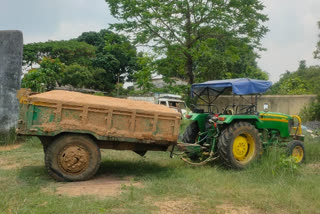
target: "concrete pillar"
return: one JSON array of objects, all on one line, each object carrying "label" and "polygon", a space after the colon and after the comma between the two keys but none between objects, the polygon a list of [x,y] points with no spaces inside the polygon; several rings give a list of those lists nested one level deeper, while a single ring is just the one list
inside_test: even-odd
[{"label": "concrete pillar", "polygon": [[18,117],[19,105],[18,101],[16,97],[16,93],[20,88],[21,79],[22,71],[22,59],[23,41],[23,37],[22,32],[18,31],[0,31],[0,132],[7,132],[11,128],[15,127]]}]

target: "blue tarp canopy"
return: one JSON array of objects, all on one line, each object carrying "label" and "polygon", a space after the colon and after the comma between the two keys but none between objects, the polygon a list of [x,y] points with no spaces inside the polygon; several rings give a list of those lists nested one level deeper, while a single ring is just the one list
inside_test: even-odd
[{"label": "blue tarp canopy", "polygon": [[221,93],[227,88],[232,88],[232,93],[237,95],[241,95],[256,94],[264,93],[270,88],[272,84],[270,81],[260,80],[245,78],[240,78],[238,79],[216,80],[193,84],[191,88],[191,92],[192,96],[196,95],[199,96],[204,95],[215,96]]}]

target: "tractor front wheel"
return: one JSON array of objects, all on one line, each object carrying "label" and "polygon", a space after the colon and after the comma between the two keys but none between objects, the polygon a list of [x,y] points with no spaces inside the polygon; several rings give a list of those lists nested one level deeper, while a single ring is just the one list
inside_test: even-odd
[{"label": "tractor front wheel", "polygon": [[223,130],[218,140],[218,152],[221,160],[224,165],[230,168],[238,169],[242,169],[246,167],[252,163],[259,155],[261,150],[261,143],[258,131],[253,125],[247,122],[236,122]]},{"label": "tractor front wheel", "polygon": [[294,141],[289,142],[287,146],[287,155],[293,157],[296,163],[300,164],[304,162],[305,158],[305,152],[304,145],[301,141],[297,140],[292,140]]}]

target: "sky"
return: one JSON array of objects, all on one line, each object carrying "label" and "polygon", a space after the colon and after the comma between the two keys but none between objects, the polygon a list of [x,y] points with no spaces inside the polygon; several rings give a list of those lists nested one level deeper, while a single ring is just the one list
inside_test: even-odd
[{"label": "sky", "polygon": [[[46,0],[0,0],[0,30],[22,30],[24,37],[24,43],[41,42],[52,40],[65,40],[79,36],[82,32],[93,31],[98,31],[104,28],[108,28],[109,24],[117,21],[110,14],[108,7],[104,0],[56,0],[52,1]],[[262,46],[268,50],[258,54],[262,57],[258,61],[259,67],[264,71],[268,72],[270,80],[274,82],[278,81],[281,74],[287,71],[296,71],[300,60],[306,60],[308,65],[313,65],[320,64],[320,60],[313,59],[313,55],[320,32],[317,27],[317,21],[320,21],[320,0],[261,0],[266,7],[264,13],[269,16],[269,20],[266,24],[270,30],[262,41]]]}]

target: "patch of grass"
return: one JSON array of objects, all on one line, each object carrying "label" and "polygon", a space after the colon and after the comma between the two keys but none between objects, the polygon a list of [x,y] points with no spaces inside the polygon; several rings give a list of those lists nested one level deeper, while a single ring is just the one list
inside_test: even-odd
[{"label": "patch of grass", "polygon": [[292,157],[287,157],[286,153],[285,148],[278,147],[276,146],[272,146],[274,147],[270,147],[263,151],[263,154],[262,154],[260,159],[251,166],[248,170],[249,171],[250,171],[258,177],[262,178],[271,179],[275,177],[293,177],[299,174],[299,168],[300,166],[296,163]]},{"label": "patch of grass", "polygon": [[8,132],[4,132],[0,133],[0,145],[8,145],[16,143],[16,142],[18,138],[18,137],[15,132],[15,128],[11,128]]},{"label": "patch of grass", "polygon": [[305,142],[305,149],[307,152],[307,157],[306,155],[307,161],[308,163],[319,162],[320,162],[320,137],[312,138],[311,135],[306,135]]},{"label": "patch of grass", "polygon": [[[44,156],[41,144],[37,138],[31,138],[16,150],[0,152],[0,213],[148,213],[156,213],[164,210],[168,213],[188,207],[188,213],[223,213],[228,211],[216,208],[220,205],[225,204],[244,209],[250,208],[252,213],[320,213],[320,188],[319,184],[320,176],[319,170],[315,170],[309,166],[320,166],[319,153],[320,142],[315,140],[306,143],[306,152],[307,158],[306,163],[296,168],[282,156],[283,152],[280,148],[271,148],[264,152],[261,159],[249,168],[241,171],[228,170],[215,163],[200,167],[190,166],[181,161],[178,156],[170,160],[168,152],[147,152],[145,159],[130,151],[122,151],[102,150],[102,164],[97,176],[110,175],[121,177],[131,176],[134,181],[139,181],[142,185],[141,187],[129,186],[123,187],[123,192],[117,196],[101,198],[90,196],[71,197],[63,195],[54,194],[54,190],[62,184],[51,179],[45,170],[43,161]],[[8,169],[3,166],[16,163],[20,167]],[[42,191],[45,188],[50,188],[51,192]]]}]

